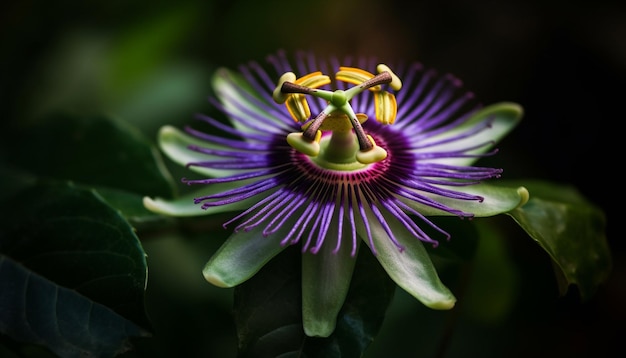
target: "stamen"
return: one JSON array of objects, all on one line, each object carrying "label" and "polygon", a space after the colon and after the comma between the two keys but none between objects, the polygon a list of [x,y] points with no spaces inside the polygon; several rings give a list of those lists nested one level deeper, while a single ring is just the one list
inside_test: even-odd
[{"label": "stamen", "polygon": [[316,90],[312,88],[307,87],[290,82],[284,82],[281,87],[279,91],[283,94],[301,93],[304,94],[312,94],[317,91]]},{"label": "stamen", "polygon": [[274,90],[272,96],[275,102],[279,104],[285,103],[288,97],[285,92],[282,91],[283,84],[287,82],[293,82],[297,79],[293,72],[285,72],[279,79],[278,84]]},{"label": "stamen", "polygon": [[397,113],[397,104],[395,96],[388,92],[382,91],[374,93],[375,107],[376,111],[375,115],[378,122],[386,125],[394,123]]},{"label": "stamen", "polygon": [[319,155],[320,147],[319,143],[321,139],[321,131],[317,131],[314,140],[311,141],[304,137],[303,133],[299,132],[290,133],[286,138],[287,141],[290,146],[302,153],[312,157],[316,157]]},{"label": "stamen", "polygon": [[382,161],[387,157],[387,152],[382,148],[376,145],[374,139],[369,135],[367,135],[368,142],[372,148],[365,150],[361,149],[356,153],[356,157],[357,161],[363,164],[370,164]]},{"label": "stamen", "polygon": [[374,75],[362,69],[342,66],[335,76],[337,80],[357,85],[346,90],[327,91],[317,88],[330,83],[330,79],[318,72],[311,73],[299,79],[295,79],[295,75],[289,71],[279,78],[278,84],[273,93],[274,100],[279,103],[285,103],[290,114],[297,121],[303,122],[310,118],[310,110],[304,95],[309,95],[329,101],[327,107],[299,133],[290,133],[287,137],[287,142],[294,148],[300,152],[313,157],[317,156],[320,151],[321,128],[325,120],[330,117],[337,118],[347,118],[354,132],[360,149],[355,156],[357,161],[363,164],[369,164],[381,161],[387,157],[387,153],[384,149],[377,146],[372,137],[366,134],[361,124],[363,119],[356,114],[350,104],[350,100],[360,93],[368,89],[375,93],[376,120],[386,125],[394,123],[397,113],[397,102],[394,94],[382,90],[382,85],[389,84],[392,89],[399,90],[402,84],[399,78],[384,64],[379,64],[377,68],[378,74]]},{"label": "stamen", "polygon": [[[321,112],[310,124],[306,129],[303,134],[304,138],[310,141],[312,141],[318,136],[319,129],[322,124],[329,114],[325,113],[326,112]],[[319,136],[321,136],[320,132]]]},{"label": "stamen", "polygon": [[392,79],[391,75],[387,72],[383,72],[364,82],[359,85],[359,88],[364,89],[370,89],[374,90],[377,86],[390,83]]},{"label": "stamen", "polygon": [[377,67],[377,71],[379,74],[384,72],[388,72],[390,75],[392,79],[390,83],[389,84],[392,89],[396,91],[400,90],[402,86],[402,83],[398,76],[386,65],[384,64],[379,64]]}]

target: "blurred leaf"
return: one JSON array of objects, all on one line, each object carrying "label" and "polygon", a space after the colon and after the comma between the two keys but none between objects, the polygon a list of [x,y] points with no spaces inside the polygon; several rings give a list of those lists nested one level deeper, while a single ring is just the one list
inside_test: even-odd
[{"label": "blurred leaf", "polygon": [[112,93],[133,87],[131,85],[138,82],[148,74],[154,72],[157,67],[169,60],[176,47],[184,44],[200,15],[200,10],[195,3],[189,3],[184,6],[175,6],[165,11],[161,11],[151,16],[146,16],[124,31],[116,40],[108,55],[107,87]]},{"label": "blurred leaf", "polygon": [[[522,184],[529,189],[530,199],[527,204],[508,213],[551,257],[562,273],[557,272],[557,278],[564,277],[565,281],[560,287],[563,295],[571,283],[577,285],[582,299],[587,300],[595,293],[599,285],[603,283],[609,275],[612,268],[612,260],[605,233],[606,219],[603,211],[589,203],[575,188],[565,185],[540,181],[527,181]],[[512,185],[519,185],[518,181]]]},{"label": "blurred leaf", "polygon": [[[163,215],[159,215],[147,210],[143,204],[143,195],[132,193],[127,191],[103,187],[93,187],[85,186],[85,189],[95,189],[100,196],[111,206],[115,208],[128,220],[134,225],[167,220]],[[60,181],[54,180],[41,180],[34,176],[23,171],[8,167],[0,163],[0,184],[4,190],[0,195],[0,206],[2,201],[10,199],[18,192],[31,186],[44,183],[55,183]]]},{"label": "blurred leaf", "polygon": [[277,357],[284,353],[300,351],[305,337],[302,325],[301,300],[301,254],[296,247],[289,247],[270,261],[255,275],[247,281],[235,288],[234,303],[235,320],[239,342],[240,357]]},{"label": "blurred leaf", "polygon": [[488,220],[477,220],[475,225],[480,233],[480,238],[474,259],[469,266],[469,270],[464,270],[463,274],[469,274],[469,282],[466,286],[467,290],[463,296],[462,310],[469,316],[484,322],[501,322],[510,312],[513,306],[519,283],[518,273],[505,245],[506,235]]},{"label": "blurred leaf", "polygon": [[66,184],[32,186],[4,203],[3,210],[6,214],[0,218],[0,323],[2,332],[17,340],[44,345],[61,356],[82,356],[107,357],[127,348],[127,341],[130,336],[145,336],[149,327],[143,302],[147,275],[145,254],[130,225],[93,191],[82,189]]},{"label": "blurred leaf", "polygon": [[238,333],[241,357],[273,357],[290,355],[312,357],[360,357],[377,334],[395,290],[395,285],[369,251],[364,249],[358,256],[355,271],[347,297],[337,319],[337,326],[333,334],[327,338],[313,338],[305,336],[302,325],[301,302],[302,298],[301,281],[301,252],[296,248],[289,248],[269,262],[258,274],[235,289],[235,316]]},{"label": "blurred leaf", "polygon": [[160,156],[154,146],[138,132],[123,123],[104,118],[96,118],[92,120],[81,120],[65,116],[57,116],[44,123],[17,131],[14,136],[8,138],[7,161],[12,165],[37,176],[72,181],[80,184],[120,189],[142,195],[171,197],[174,186],[169,174],[165,169]]},{"label": "blurred leaf", "polygon": [[127,94],[121,95],[121,91],[114,91],[108,101],[108,112],[116,113],[138,127],[145,133],[156,134],[159,128],[166,124],[187,123],[193,113],[207,106],[206,97],[210,90],[210,76],[211,66],[207,64],[181,63],[175,63],[162,66],[141,82],[136,84]]},{"label": "blurred leaf", "polygon": [[0,254],[0,314],[0,330],[15,339],[43,345],[62,357],[113,357],[129,348],[127,340],[131,336],[138,336],[147,334],[136,325],[113,311],[108,307],[93,301],[74,290],[63,287],[36,273],[5,255]]},{"label": "blurred leaf", "polygon": [[138,224],[149,223],[159,220],[165,220],[165,217],[148,210],[143,204],[143,196],[139,194],[133,193],[127,191],[100,187],[94,188],[101,197],[111,206],[119,210],[122,215],[134,225]]},{"label": "blurred leaf", "polygon": [[[0,187],[3,189],[0,192],[0,206],[2,201],[10,199],[14,194],[34,184],[38,180],[30,174],[7,165],[4,160],[0,159]],[[0,151],[0,155],[5,154]]]}]

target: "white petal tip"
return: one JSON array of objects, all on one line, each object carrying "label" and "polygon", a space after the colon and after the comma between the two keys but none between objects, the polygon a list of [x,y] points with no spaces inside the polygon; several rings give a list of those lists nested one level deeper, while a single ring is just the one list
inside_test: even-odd
[{"label": "white petal tip", "polygon": [[334,332],[335,328],[335,322],[309,321],[303,321],[303,327],[306,335],[310,337],[317,337],[326,338],[330,336]]},{"label": "white petal tip", "polygon": [[173,126],[169,125],[163,125],[159,130],[160,133],[163,134],[167,133],[178,132],[179,130]]},{"label": "white petal tip", "polygon": [[517,207],[515,208],[519,208],[525,205],[528,201],[530,196],[529,192],[526,188],[522,186],[517,189],[517,192],[521,199]]},{"label": "white petal tip", "polygon": [[143,204],[145,208],[153,212],[159,212],[157,203],[156,202],[156,201],[151,198],[146,196],[146,197],[143,198]]},{"label": "white petal tip", "polygon": [[209,270],[205,269],[204,271],[203,269],[203,275],[206,280],[207,281],[213,285],[217,287],[224,288],[229,288],[233,286],[227,284],[220,276]]},{"label": "white petal tip", "polygon": [[432,302],[425,304],[428,307],[435,310],[448,310],[452,309],[455,305],[456,301],[456,299],[453,299],[449,300],[444,300],[440,301]]}]

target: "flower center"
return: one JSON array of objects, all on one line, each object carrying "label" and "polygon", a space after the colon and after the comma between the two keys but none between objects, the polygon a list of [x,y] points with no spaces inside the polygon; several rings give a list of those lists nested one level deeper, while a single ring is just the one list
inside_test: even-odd
[{"label": "flower center", "polygon": [[[303,131],[291,133],[287,136],[287,142],[296,150],[311,157],[316,164],[329,169],[350,170],[360,169],[367,165],[385,160],[387,152],[376,144],[373,138],[365,132],[361,124],[367,120],[367,115],[360,113],[355,113],[349,101],[364,90],[373,91],[376,119],[382,124],[393,124],[397,113],[397,104],[394,94],[384,90],[382,85],[387,85],[397,92],[402,85],[398,77],[383,63],[377,66],[377,76],[362,69],[342,66],[335,76],[336,80],[355,85],[347,90],[330,91],[319,88],[330,83],[330,78],[320,72],[315,72],[297,79],[294,73],[288,72],[282,75],[273,94],[274,100],[278,103],[284,103],[294,120],[301,123]],[[311,113],[306,99],[307,95],[325,99],[328,104],[315,118],[311,119]],[[329,136],[325,135],[322,142],[322,132],[330,132]]]}]

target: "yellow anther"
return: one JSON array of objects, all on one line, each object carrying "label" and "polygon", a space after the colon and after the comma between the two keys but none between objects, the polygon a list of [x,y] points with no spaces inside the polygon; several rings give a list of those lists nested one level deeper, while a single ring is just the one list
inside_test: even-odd
[{"label": "yellow anther", "polygon": [[380,91],[374,93],[375,107],[375,113],[377,121],[381,123],[386,125],[394,123],[397,113],[397,104],[396,99],[394,95],[386,91]]},{"label": "yellow anther", "polygon": [[318,71],[316,71],[298,79],[296,77],[292,72],[287,72],[280,77],[278,85],[273,93],[273,99],[278,103],[285,103],[287,110],[296,122],[303,122],[309,119],[311,115],[310,109],[305,94],[301,93],[284,93],[280,91],[285,82],[290,82],[308,88],[315,89],[328,84],[331,82],[330,78]]},{"label": "yellow anther", "polygon": [[319,71],[317,71],[304,76],[292,82],[299,85],[314,89],[331,83],[331,79],[328,76],[324,75]]},{"label": "yellow anther", "polygon": [[285,103],[289,95],[281,92],[282,85],[286,82],[292,82],[296,81],[296,77],[294,73],[292,72],[286,72],[279,78],[277,86],[274,90],[272,96],[275,102],[279,104]]},{"label": "yellow anther", "polygon": [[[358,68],[348,67],[340,67],[340,70],[336,74],[335,78],[339,81],[350,83],[355,85],[359,85],[368,80],[374,77],[375,75],[367,71]],[[381,86],[380,85],[369,88],[372,91],[376,92],[381,90]]]},{"label": "yellow anther", "polygon": [[288,111],[292,117],[296,122],[303,122],[309,119],[311,115],[310,109],[305,94],[290,94],[287,99],[285,103],[286,107]]},{"label": "yellow anther", "polygon": [[391,75],[392,79],[391,83],[389,85],[391,88],[397,91],[401,89],[402,85],[402,83],[398,76],[386,65],[384,64],[379,64],[377,67],[377,73],[387,72]]}]

